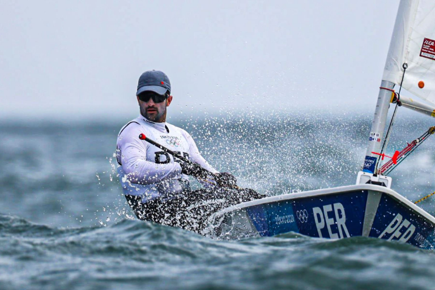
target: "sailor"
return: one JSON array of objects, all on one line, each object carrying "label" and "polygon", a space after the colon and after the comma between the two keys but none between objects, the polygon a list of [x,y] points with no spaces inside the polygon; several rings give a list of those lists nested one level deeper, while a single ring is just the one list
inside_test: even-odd
[{"label": "sailor", "polygon": [[[152,70],[144,72],[139,79],[136,95],[141,114],[135,119],[123,126],[118,135],[116,156],[119,165],[118,171],[124,194],[129,204],[139,219],[182,228],[201,233],[206,224],[206,219],[213,213],[223,208],[242,202],[264,197],[250,189],[241,189],[236,186],[236,178],[229,173],[220,173],[207,162],[201,155],[192,137],[184,130],[166,122],[167,110],[173,100],[171,93],[171,85],[167,76],[161,71]],[[139,138],[140,133],[171,150],[180,154],[192,162],[184,162],[165,151]],[[197,178],[204,188],[193,192],[190,188],[188,175]]]}]

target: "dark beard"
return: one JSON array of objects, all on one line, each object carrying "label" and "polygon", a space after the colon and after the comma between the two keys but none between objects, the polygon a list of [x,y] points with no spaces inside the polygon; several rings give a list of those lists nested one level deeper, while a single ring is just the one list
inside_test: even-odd
[{"label": "dark beard", "polygon": [[165,110],[162,112],[160,112],[156,107],[157,113],[153,119],[147,112],[145,107],[144,109],[141,105],[140,107],[140,111],[141,115],[147,119],[148,120],[154,122],[160,122],[160,120],[166,113],[166,107]]}]

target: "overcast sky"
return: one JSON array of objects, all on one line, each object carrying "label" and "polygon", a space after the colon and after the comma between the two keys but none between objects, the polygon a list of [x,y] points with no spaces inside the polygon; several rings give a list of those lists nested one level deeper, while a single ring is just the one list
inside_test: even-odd
[{"label": "overcast sky", "polygon": [[143,71],[153,69],[163,70],[170,78],[174,100],[170,108],[171,115],[221,112],[229,110],[278,111],[291,112],[313,108],[321,112],[347,109],[373,113],[398,6],[399,0],[331,1],[250,1],[246,0],[230,1],[145,1],[95,1],[16,1],[0,0],[0,40],[0,119],[16,115],[47,119],[63,117],[96,118],[128,118],[138,114],[135,92],[138,78]]}]

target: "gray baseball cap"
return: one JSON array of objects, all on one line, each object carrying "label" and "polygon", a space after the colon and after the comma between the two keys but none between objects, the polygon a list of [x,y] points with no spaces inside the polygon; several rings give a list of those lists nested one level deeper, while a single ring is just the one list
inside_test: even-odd
[{"label": "gray baseball cap", "polygon": [[170,94],[171,89],[171,85],[169,79],[166,74],[160,71],[153,70],[147,71],[142,74],[139,79],[138,84],[136,96],[145,91],[152,91],[163,96],[168,90]]}]

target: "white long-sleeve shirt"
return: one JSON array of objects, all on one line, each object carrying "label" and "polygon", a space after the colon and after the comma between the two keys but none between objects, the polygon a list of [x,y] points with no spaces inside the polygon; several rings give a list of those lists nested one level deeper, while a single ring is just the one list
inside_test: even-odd
[{"label": "white long-sleeve shirt", "polygon": [[123,189],[124,194],[140,196],[143,196],[142,200],[145,202],[156,197],[176,195],[188,186],[188,177],[181,173],[181,167],[179,163],[174,161],[174,157],[168,153],[145,141],[138,138],[141,132],[151,139],[173,151],[179,152],[185,157],[205,168],[213,173],[218,173],[201,155],[192,137],[184,130],[168,123],[154,123],[140,116],[125,125],[120,131],[117,141],[117,160],[119,165],[118,172]]}]

